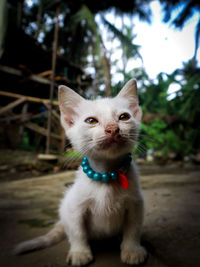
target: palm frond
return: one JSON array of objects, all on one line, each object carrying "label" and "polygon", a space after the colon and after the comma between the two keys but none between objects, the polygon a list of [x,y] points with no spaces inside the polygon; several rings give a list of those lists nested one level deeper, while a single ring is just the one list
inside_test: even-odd
[{"label": "palm frond", "polygon": [[138,51],[140,47],[139,45],[136,45],[132,43],[132,40],[125,35],[124,34],[123,32],[118,29],[112,24],[102,16],[101,18],[103,22],[108,28],[114,34],[116,38],[118,38],[124,47],[126,47],[127,53],[128,55],[134,57],[136,56],[142,59],[142,58],[139,52]]}]

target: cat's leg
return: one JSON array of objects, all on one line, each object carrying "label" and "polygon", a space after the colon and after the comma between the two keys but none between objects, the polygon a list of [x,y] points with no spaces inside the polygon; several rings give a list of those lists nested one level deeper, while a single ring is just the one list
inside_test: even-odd
[{"label": "cat's leg", "polygon": [[143,221],[144,211],[144,204],[142,199],[139,200],[131,203],[129,203],[128,209],[125,215],[124,225],[123,230],[123,238],[121,246],[121,259],[124,263],[129,264],[138,264],[143,263],[147,255],[147,251],[140,244],[141,230]]},{"label": "cat's leg", "polygon": [[71,214],[71,216],[67,216],[66,220],[68,221],[64,222],[65,228],[65,230],[67,234],[70,245],[70,248],[66,260],[68,265],[78,266],[82,266],[88,264],[93,258],[91,250],[89,245],[88,242],[87,234],[84,223],[84,218],[83,214],[77,214],[76,212],[76,215]]}]

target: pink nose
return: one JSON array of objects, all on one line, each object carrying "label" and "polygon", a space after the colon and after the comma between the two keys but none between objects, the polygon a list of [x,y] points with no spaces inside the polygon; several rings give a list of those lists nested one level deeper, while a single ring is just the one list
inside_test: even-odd
[{"label": "pink nose", "polygon": [[105,131],[106,135],[111,136],[109,137],[113,137],[117,135],[118,133],[119,135],[119,129],[118,125],[114,124],[109,124],[105,127]]}]

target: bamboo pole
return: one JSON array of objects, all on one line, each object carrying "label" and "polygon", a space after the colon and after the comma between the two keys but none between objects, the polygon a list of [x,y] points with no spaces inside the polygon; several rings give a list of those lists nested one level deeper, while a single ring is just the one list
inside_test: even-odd
[{"label": "bamboo pole", "polygon": [[[17,98],[21,98],[27,101],[33,102],[46,104],[48,105],[50,101],[49,99],[45,99],[39,98],[28,96],[23,95],[9,92],[4,91],[0,91],[0,95],[10,97]],[[52,101],[52,104],[56,106],[58,106],[58,101]]]},{"label": "bamboo pole", "polygon": [[[29,123],[25,123],[24,126],[42,135],[47,136],[48,134],[47,129],[46,129],[42,127],[37,125],[36,123],[28,122]],[[61,140],[62,140],[62,137],[59,135],[54,133],[49,133],[52,135],[50,136],[56,139]]]},{"label": "bamboo pole", "polygon": [[52,78],[50,87],[50,91],[48,115],[47,131],[46,148],[46,154],[49,154],[50,150],[50,145],[51,131],[52,113],[52,105],[54,89],[55,78],[56,62],[57,50],[58,36],[59,20],[60,8],[61,7],[57,6],[56,13],[56,20],[54,32],[54,42],[53,46],[52,63]]},{"label": "bamboo pole", "polygon": [[[7,73],[18,76],[23,76],[23,72],[20,70],[7,66],[1,65],[0,63],[0,70]],[[47,79],[39,76],[39,75],[32,74],[28,76],[27,75],[26,79],[34,81],[39,83],[46,84],[50,84],[50,81]]]},{"label": "bamboo pole", "polygon": [[0,115],[1,115],[6,112],[20,104],[24,102],[25,100],[25,98],[21,98],[19,99],[18,99],[1,108],[0,111]]},{"label": "bamboo pole", "polygon": [[105,97],[109,97],[111,92],[111,75],[110,70],[111,72],[110,67],[110,60],[108,56],[107,55],[107,51],[102,39],[101,37],[100,41],[101,39],[101,45],[103,60],[103,64],[105,77],[106,83],[105,93]]}]

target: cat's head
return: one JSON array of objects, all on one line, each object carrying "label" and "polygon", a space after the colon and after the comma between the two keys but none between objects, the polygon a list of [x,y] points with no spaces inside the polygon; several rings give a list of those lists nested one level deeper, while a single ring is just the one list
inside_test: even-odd
[{"label": "cat's head", "polygon": [[75,149],[84,155],[88,156],[92,156],[112,158],[120,156],[131,151],[137,139],[142,113],[138,103],[137,87],[136,82],[133,78],[123,87],[116,97],[93,100],[86,100],[69,88],[65,86],[59,86],[59,105],[61,113],[61,123],[65,130],[67,136]]}]

